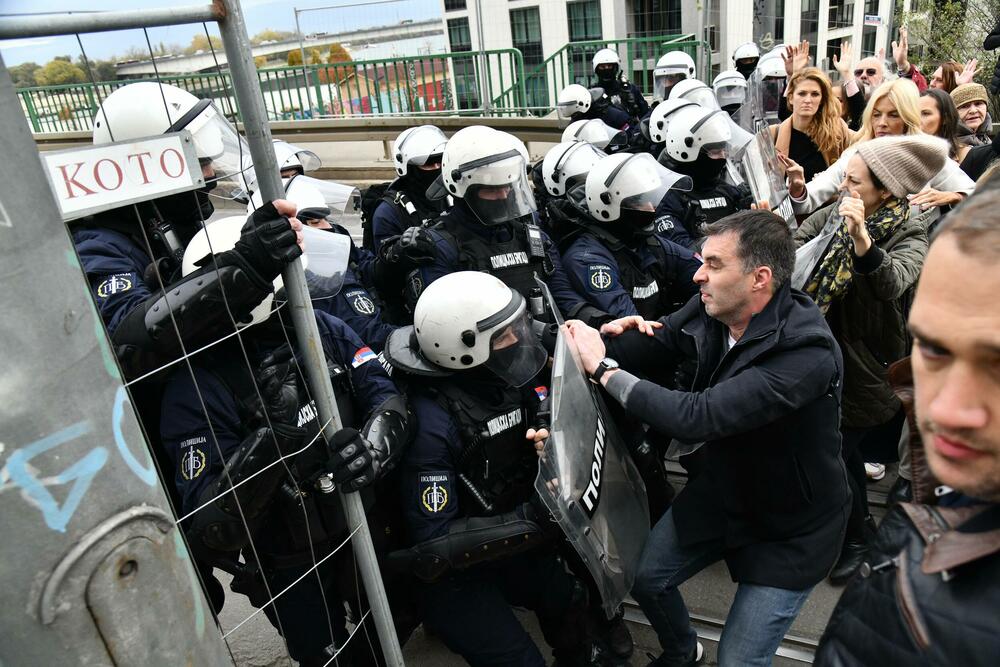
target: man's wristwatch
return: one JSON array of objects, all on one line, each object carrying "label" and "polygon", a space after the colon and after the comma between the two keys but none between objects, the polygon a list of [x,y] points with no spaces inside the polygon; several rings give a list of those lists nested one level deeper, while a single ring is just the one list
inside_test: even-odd
[{"label": "man's wristwatch", "polygon": [[599,384],[602,376],[609,370],[615,370],[619,368],[619,365],[616,360],[606,357],[600,361],[595,370],[591,375],[590,380],[596,384]]}]

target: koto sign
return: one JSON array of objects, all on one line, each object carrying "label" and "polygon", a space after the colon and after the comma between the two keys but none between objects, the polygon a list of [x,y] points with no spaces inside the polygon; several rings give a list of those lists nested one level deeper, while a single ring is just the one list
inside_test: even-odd
[{"label": "koto sign", "polygon": [[45,171],[64,220],[69,220],[110,209],[200,187],[205,184],[189,131],[183,131],[143,139],[70,150],[49,152],[42,154]]}]

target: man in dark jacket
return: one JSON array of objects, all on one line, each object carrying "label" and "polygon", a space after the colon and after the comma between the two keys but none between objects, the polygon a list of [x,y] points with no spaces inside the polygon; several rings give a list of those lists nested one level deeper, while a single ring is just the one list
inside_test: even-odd
[{"label": "man in dark jacket", "polygon": [[[707,469],[687,485],[652,532],[643,553],[632,593],[656,630],[664,652],[654,664],[671,665],[694,664],[702,655],[678,586],[710,564],[724,558],[739,587],[719,646],[719,665],[766,665],[815,584],[822,580],[833,565],[843,536],[851,497],[840,456],[839,411],[842,359],[829,328],[809,298],[788,286],[794,262],[794,246],[786,223],[770,212],[754,210],[734,214],[705,227],[704,264],[695,275],[701,294],[675,313],[654,323],[630,317],[604,325],[605,340],[594,330],[572,321],[569,328],[585,368],[629,413],[666,435],[706,444]],[[665,389],[655,367],[680,357],[698,361],[690,392]],[[617,368],[644,373],[647,381]]]},{"label": "man in dark jacket", "polygon": [[995,612],[1000,589],[1000,418],[1000,388],[995,375],[1000,352],[1000,313],[994,305],[1000,277],[994,269],[1000,254],[1000,193],[994,190],[974,195],[942,223],[925,261],[908,321],[914,340],[912,363],[916,417],[929,469],[941,484],[934,492],[935,505],[905,503],[891,512],[882,524],[870,560],[844,592],[818,649],[816,665],[994,665],[1000,652],[1000,620]]}]

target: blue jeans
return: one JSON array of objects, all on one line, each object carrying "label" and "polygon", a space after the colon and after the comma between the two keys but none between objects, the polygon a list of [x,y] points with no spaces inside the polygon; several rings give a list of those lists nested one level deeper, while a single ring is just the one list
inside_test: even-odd
[{"label": "blue jeans", "polygon": [[[707,542],[683,548],[678,538],[671,508],[655,525],[644,547],[632,593],[656,632],[663,649],[661,662],[668,665],[683,664],[693,658],[697,639],[678,586],[709,565],[724,558],[724,546],[722,540]],[[813,588],[799,591],[740,583],[720,639],[718,660],[720,667],[768,666],[783,637]]]}]

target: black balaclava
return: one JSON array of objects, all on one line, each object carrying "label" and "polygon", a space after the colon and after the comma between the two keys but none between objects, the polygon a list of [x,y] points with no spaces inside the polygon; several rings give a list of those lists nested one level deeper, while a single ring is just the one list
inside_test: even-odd
[{"label": "black balaclava", "polygon": [[414,165],[410,165],[406,177],[407,184],[412,185],[412,194],[416,195],[421,201],[427,200],[426,192],[431,185],[441,175],[441,169],[426,170]]},{"label": "black balaclava", "polygon": [[613,83],[618,79],[619,67],[612,63],[600,64],[595,69],[595,73],[600,83],[605,84],[609,84]]},{"label": "black balaclava", "polygon": [[656,217],[656,211],[639,210],[627,208],[621,208],[619,220],[607,226],[614,235],[623,240],[648,237],[654,233],[654,221]]},{"label": "black balaclava", "polygon": [[743,62],[737,61],[735,64],[735,69],[749,81],[750,77],[755,70],[759,59],[740,59],[749,62]]},{"label": "black balaclava", "polygon": [[715,184],[720,178],[727,165],[727,159],[712,159],[701,150],[695,162],[673,162],[667,166],[675,171],[691,177],[694,182],[695,189],[700,189]]}]

